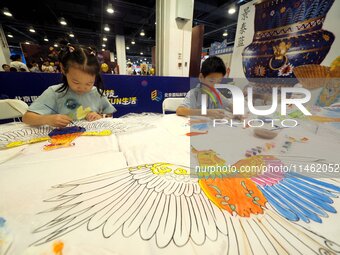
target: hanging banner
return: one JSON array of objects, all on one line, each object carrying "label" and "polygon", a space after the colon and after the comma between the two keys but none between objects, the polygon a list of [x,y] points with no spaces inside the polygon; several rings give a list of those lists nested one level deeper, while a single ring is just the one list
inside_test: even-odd
[{"label": "hanging banner", "polygon": [[212,56],[226,54],[231,54],[233,51],[233,46],[228,46],[227,44],[227,40],[224,40],[224,41],[220,43],[218,42],[212,43],[209,51],[209,55]]}]

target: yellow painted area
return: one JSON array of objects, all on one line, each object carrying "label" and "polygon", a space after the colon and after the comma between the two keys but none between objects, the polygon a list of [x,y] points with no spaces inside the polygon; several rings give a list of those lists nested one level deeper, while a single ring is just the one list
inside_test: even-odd
[{"label": "yellow painted area", "polygon": [[27,141],[18,141],[12,142],[6,145],[7,148],[11,148],[21,146],[26,144],[30,144],[44,141],[51,139],[48,137],[41,137],[39,138],[34,138]]},{"label": "yellow painted area", "polygon": [[177,168],[174,172],[175,174],[180,175],[188,175],[188,173],[186,169],[181,168]]},{"label": "yellow painted area", "polygon": [[112,134],[112,131],[110,130],[105,130],[101,131],[87,131],[82,134],[84,136],[108,136]]},{"label": "yellow painted area", "polygon": [[166,163],[156,163],[152,165],[151,165],[150,169],[153,173],[154,174],[160,175],[164,175],[164,174],[172,172],[172,168],[168,167],[172,164]]},{"label": "yellow painted area", "polygon": [[76,113],[77,117],[78,120],[85,119],[88,113],[90,113],[92,111],[90,107],[88,107],[84,109],[83,106],[79,106],[77,109]]},{"label": "yellow painted area", "polygon": [[159,162],[157,163],[140,165],[136,167],[130,167],[129,169],[130,171],[139,170],[146,168],[151,170],[153,174],[158,175],[164,175],[172,172],[177,175],[187,175],[189,174],[187,170],[181,167],[175,167],[175,165],[168,163],[163,162]]}]

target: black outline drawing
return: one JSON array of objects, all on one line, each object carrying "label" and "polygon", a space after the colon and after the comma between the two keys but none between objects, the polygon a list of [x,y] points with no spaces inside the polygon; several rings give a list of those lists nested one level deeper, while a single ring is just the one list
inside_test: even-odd
[{"label": "black outline drawing", "polygon": [[[86,128],[86,132],[100,131],[109,130],[114,134],[119,134],[141,130],[148,128],[153,127],[153,125],[139,119],[127,118],[122,119],[104,119],[92,122],[80,121],[75,121],[74,124],[78,126]],[[53,127],[47,126],[33,127],[23,124],[17,126],[12,128],[14,129],[4,132],[0,132],[0,149],[5,148],[10,143],[19,141],[26,142],[31,140],[36,139],[48,137],[49,132],[53,131]]]},{"label": "black outline drawing", "polygon": [[161,249],[167,247],[171,241],[178,247],[185,246],[189,241],[197,245],[203,245],[207,240],[216,241],[219,235],[223,235],[228,245],[226,254],[335,254],[340,252],[339,245],[307,229],[287,220],[280,215],[268,204],[263,215],[253,215],[249,218],[232,215],[214,205],[208,198],[201,189],[197,179],[187,175],[176,174],[176,171],[189,173],[189,168],[166,163],[156,163],[117,170],[55,186],[53,188],[62,190],[61,194],[44,201],[51,203],[58,203],[58,205],[40,213],[46,214],[59,212],[57,216],[35,230],[34,234],[40,234],[44,236],[31,245],[40,245],[59,238],[84,225],[91,231],[100,229],[104,238],[111,238],[118,230],[127,238],[138,232],[141,239],[148,241],[155,241],[157,246]]}]

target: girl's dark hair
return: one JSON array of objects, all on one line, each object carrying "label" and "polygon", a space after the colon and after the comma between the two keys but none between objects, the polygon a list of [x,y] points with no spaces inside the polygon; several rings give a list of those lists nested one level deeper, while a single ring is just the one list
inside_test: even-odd
[{"label": "girl's dark hair", "polygon": [[201,72],[204,77],[212,73],[222,73],[224,77],[226,73],[226,67],[222,59],[218,57],[214,56],[208,58],[202,63]]},{"label": "girl's dark hair", "polygon": [[13,54],[15,55],[10,56],[10,59],[13,61],[17,61],[22,57],[18,54]]},{"label": "girl's dark hair", "polygon": [[[80,69],[85,72],[92,75],[96,75],[94,86],[96,86],[98,92],[102,96],[104,92],[104,87],[102,79],[100,73],[100,65],[97,58],[96,50],[93,48],[74,45],[69,44],[65,44],[59,53],[58,58],[61,65],[65,73],[67,73],[70,67],[74,67]],[[63,74],[63,85],[56,92],[68,92],[69,86],[65,74]]]}]

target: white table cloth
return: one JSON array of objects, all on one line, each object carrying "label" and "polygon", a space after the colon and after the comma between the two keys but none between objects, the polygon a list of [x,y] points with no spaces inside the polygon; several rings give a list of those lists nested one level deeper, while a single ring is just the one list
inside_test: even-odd
[{"label": "white table cloth", "polygon": [[[39,233],[31,233],[36,229],[49,223],[55,217],[59,216],[61,211],[51,209],[62,204],[61,200],[46,202],[47,199],[59,196],[74,186],[75,199],[85,205],[89,201],[94,204],[101,203],[106,188],[102,185],[109,185],[114,178],[122,178],[122,182],[112,186],[117,190],[124,187],[123,179],[129,180],[129,174],[138,179],[142,185],[143,176],[138,177],[138,170],[121,169],[138,165],[166,162],[189,169],[194,159],[191,153],[191,145],[198,150],[215,150],[219,157],[225,159],[229,165],[243,158],[246,150],[255,146],[262,145],[269,141],[254,137],[252,129],[234,128],[221,128],[209,129],[209,134],[191,137],[185,135],[191,131],[187,118],[170,115],[152,119],[153,127],[105,137],[80,137],[75,140],[76,146],[47,152],[41,150],[45,142],[29,145],[5,162],[0,165],[0,215],[6,219],[14,240],[8,252],[9,255],[26,254],[53,254],[52,249],[53,240],[38,246],[27,247],[46,235],[46,231]],[[264,214],[248,218],[231,215],[227,212],[219,212],[200,190],[199,197],[212,210],[205,220],[202,215],[203,229],[198,229],[197,236],[193,233],[194,221],[191,217],[191,227],[186,225],[183,211],[182,214],[171,214],[178,208],[179,199],[172,196],[165,196],[167,206],[163,209],[170,215],[177,215],[175,219],[169,216],[167,224],[161,217],[156,223],[157,232],[145,240],[146,234],[140,229],[126,237],[125,230],[126,224],[119,228],[109,237],[105,237],[105,229],[101,226],[91,231],[87,231],[87,225],[82,225],[66,234],[55,239],[64,242],[63,254],[218,254],[264,254],[263,252],[273,250],[264,237],[262,245],[255,239],[261,236],[254,222],[264,222],[272,217],[285,226],[293,226],[292,231],[298,236],[310,235],[307,229],[319,234],[312,237],[323,245],[325,240],[336,242],[340,234],[339,213],[330,213],[321,224],[313,222],[308,224],[300,221],[296,225],[275,214],[273,209],[269,204]],[[322,159],[330,162],[339,163],[339,136],[330,135],[320,130],[317,135],[314,130],[302,125],[294,129],[283,129],[274,140],[276,147],[269,153],[280,154],[280,147],[287,136],[308,137],[308,143],[294,143],[285,156],[297,156]],[[163,243],[167,229],[158,229],[162,225],[167,226],[183,226],[183,231],[191,231],[191,235],[186,243],[178,245],[180,238],[175,234],[168,243]],[[138,197],[147,199],[143,189],[133,184],[114,200],[114,204],[120,199],[135,198],[137,204]],[[298,240],[284,240],[285,233],[280,242],[284,246],[289,242],[292,247],[275,251],[279,254],[289,253],[301,244]],[[334,208],[339,212],[340,208],[340,200],[334,197]],[[188,176],[187,181],[199,189],[198,182]],[[75,183],[93,183],[89,189]],[[307,254],[308,248],[300,246],[301,254]],[[123,220],[124,216],[130,213],[128,210],[115,220]],[[102,182],[97,182],[98,178],[108,178]],[[104,190],[100,194],[95,192],[97,188]],[[160,216],[154,215],[151,219],[157,220]],[[68,182],[72,186],[59,186]],[[198,201],[188,197],[186,201]],[[205,238],[198,242],[200,235]],[[309,241],[308,246],[315,248]],[[140,211],[137,216],[144,215]],[[243,242],[248,245],[239,246]],[[252,235],[253,230],[258,236]],[[130,208],[135,208],[133,202]],[[288,239],[293,237],[286,234]],[[142,167],[141,172],[147,169]],[[334,185],[337,181],[331,181]],[[178,221],[183,221],[181,225]]]}]

